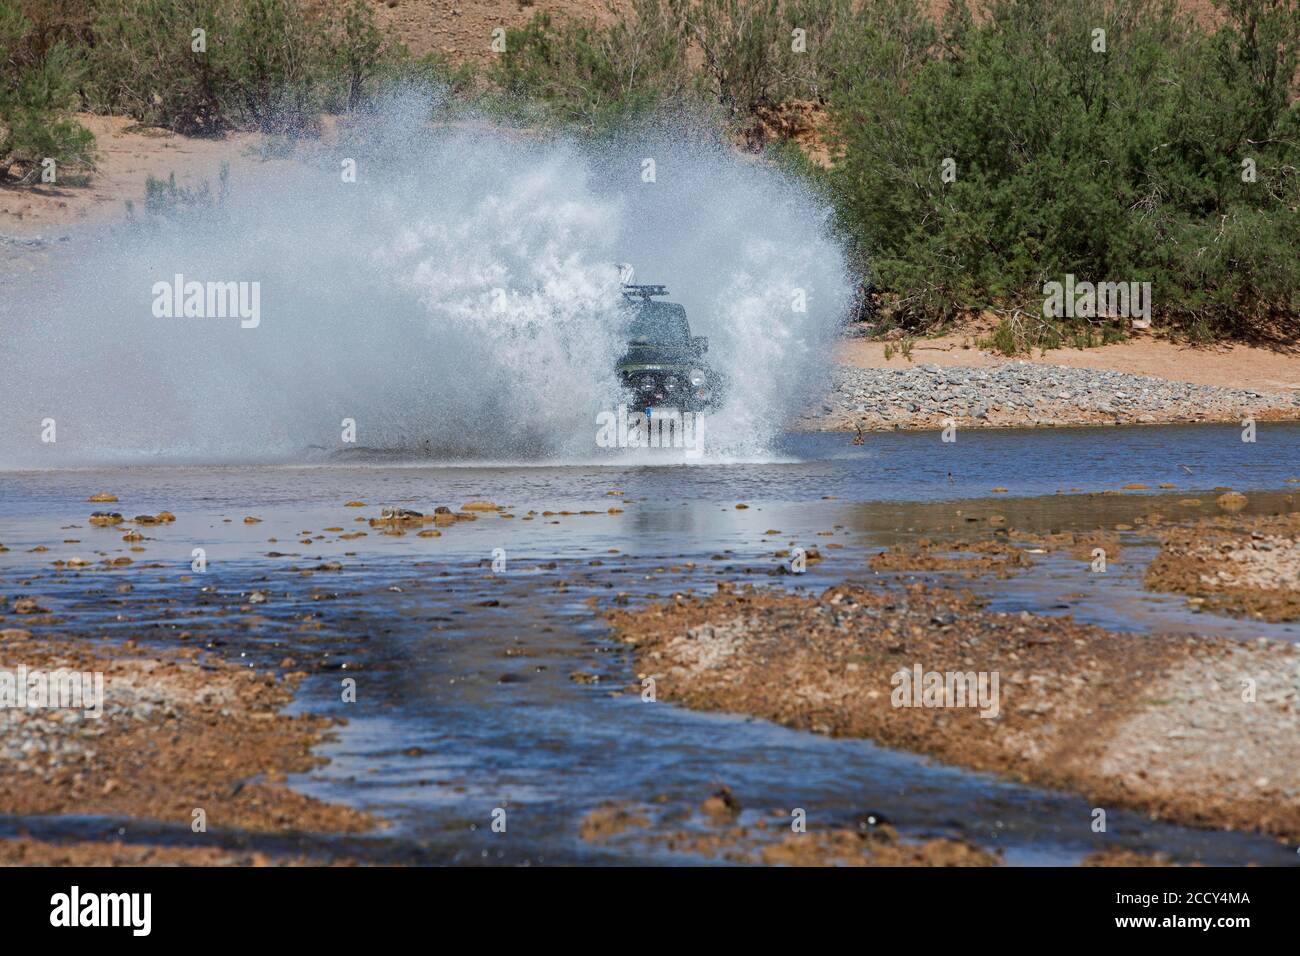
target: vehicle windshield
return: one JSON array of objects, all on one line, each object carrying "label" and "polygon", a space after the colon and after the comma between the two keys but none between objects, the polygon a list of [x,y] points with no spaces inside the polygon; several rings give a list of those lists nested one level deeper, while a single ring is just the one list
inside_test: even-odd
[{"label": "vehicle windshield", "polygon": [[675,303],[645,302],[633,307],[631,319],[627,332],[627,338],[630,343],[681,346],[690,346],[690,331],[684,307]]}]

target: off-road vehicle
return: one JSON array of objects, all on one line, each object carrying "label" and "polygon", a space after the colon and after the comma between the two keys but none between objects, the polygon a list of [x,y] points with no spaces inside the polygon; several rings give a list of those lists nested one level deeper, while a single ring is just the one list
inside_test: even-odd
[{"label": "off-road vehicle", "polygon": [[706,337],[692,335],[683,305],[655,299],[669,293],[663,285],[625,285],[623,289],[626,351],[617,363],[618,378],[629,394],[629,404],[640,410],[662,406],[684,411],[701,411],[717,407],[722,401],[723,378],[704,361],[709,345]]}]

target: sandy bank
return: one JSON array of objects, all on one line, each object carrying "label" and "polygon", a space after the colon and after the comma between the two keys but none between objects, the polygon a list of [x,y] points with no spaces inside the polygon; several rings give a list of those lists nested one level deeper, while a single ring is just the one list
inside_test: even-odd
[{"label": "sandy bank", "polygon": [[[706,600],[690,599],[609,615],[618,635],[635,649],[639,679],[654,678],[658,696],[687,706],[749,714],[818,733],[860,737],[1035,784],[1084,792],[1097,808],[1132,807],[1175,822],[1221,828],[1258,830],[1290,839],[1300,838],[1300,653],[1291,645],[1113,632],[1061,618],[987,611],[972,595],[919,586],[878,590],[842,584],[814,598],[773,593],[724,591]],[[897,673],[978,674],[999,678],[992,709],[940,688],[938,697],[897,697]],[[1093,820],[1082,816],[1077,825],[1086,833]]]},{"label": "sandy bank", "polygon": [[[328,736],[332,721],[310,716],[287,716],[282,713],[301,675],[277,676],[228,663],[192,650],[162,653],[127,644],[117,647],[81,636],[34,637],[22,625],[26,616],[12,615],[0,631],[0,669],[9,674],[66,670],[103,675],[103,716],[95,717],[76,707],[0,707],[0,755],[8,771],[0,777],[0,813],[18,815],[87,815],[155,820],[195,829],[198,809],[207,831],[300,832],[365,832],[379,825],[366,814],[306,797],[285,785],[286,774],[306,771],[321,763],[312,750]],[[0,862],[82,862],[95,865],[122,862],[256,862],[249,854],[197,847],[167,849],[96,844],[60,848],[10,841],[0,847]]]}]

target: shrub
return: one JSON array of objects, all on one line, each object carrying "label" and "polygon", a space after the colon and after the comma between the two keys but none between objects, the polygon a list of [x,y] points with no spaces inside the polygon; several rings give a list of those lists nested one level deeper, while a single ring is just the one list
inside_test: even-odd
[{"label": "shrub", "polygon": [[633,0],[633,16],[604,26],[592,20],[566,18],[556,21],[547,13],[536,13],[524,27],[507,29],[505,49],[490,72],[491,79],[509,97],[541,100],[558,120],[601,131],[650,112],[664,102],[689,97],[689,76],[686,63],[685,24],[681,0]]},{"label": "shrub", "polygon": [[[91,76],[86,88],[87,105],[96,111],[127,114],[147,124],[161,126],[189,134],[215,134],[230,125],[221,98],[229,83],[223,64],[230,12],[230,0],[101,0],[92,28],[93,45],[88,51]],[[202,30],[206,52],[195,51],[195,30]]]},{"label": "shrub", "polygon": [[[352,111],[375,95],[385,82],[443,69],[436,56],[416,61],[380,29],[366,0],[351,0],[313,16],[300,0],[102,0],[93,24],[90,56],[93,78],[88,87],[89,105],[101,111],[125,113],[145,122],[190,134],[217,133],[232,126],[293,134],[315,129],[321,111]],[[194,30],[203,30],[203,49],[195,49]]]},{"label": "shrub", "polygon": [[[918,62],[907,76],[857,79],[832,99],[838,157],[831,181],[842,224],[880,287],[891,293],[898,318],[914,327],[931,326],[962,312],[1000,306],[1041,313],[1043,283],[1068,273],[1098,281],[1152,281],[1156,310],[1172,321],[1239,333],[1265,315],[1297,314],[1300,270],[1294,251],[1300,228],[1296,210],[1297,112],[1292,103],[1300,12],[1288,0],[1231,0],[1226,24],[1211,37],[1181,20],[1167,2],[1092,0],[1062,6],[1047,0],[999,0],[986,20],[974,24],[960,4],[947,22],[940,55]],[[1242,182],[1242,159],[1254,158],[1259,182]],[[1093,50],[1093,29],[1106,29],[1105,51]],[[944,159],[955,161],[956,181],[944,181]]]},{"label": "shrub", "polygon": [[12,176],[23,182],[31,182],[38,178],[43,160],[52,158],[60,167],[87,168],[93,165],[93,136],[70,116],[78,105],[77,86],[81,72],[70,49],[63,42],[56,42],[43,51],[37,48],[32,24],[12,0],[0,0],[0,179]]}]

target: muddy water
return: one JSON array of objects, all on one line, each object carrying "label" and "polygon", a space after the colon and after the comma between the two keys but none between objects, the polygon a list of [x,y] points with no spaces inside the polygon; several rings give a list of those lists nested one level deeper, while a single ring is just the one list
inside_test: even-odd
[{"label": "muddy water", "polygon": [[[967,433],[945,446],[936,434],[876,435],[857,448],[841,436],[791,436],[771,461],[662,467],[622,463],[537,467],[454,467],[351,460],[307,467],[151,468],[0,474],[0,594],[40,593],[64,619],[105,634],[167,644],[196,640],[261,667],[289,657],[310,674],[294,706],[350,720],[324,752],[332,763],[294,782],[306,792],[373,810],[390,821],[389,829],[362,840],[320,838],[321,851],[414,862],[697,862],[634,830],[594,844],[578,837],[580,818],[607,799],[639,804],[661,831],[703,828],[697,807],[720,782],[730,786],[745,806],[742,824],[800,806],[814,825],[850,824],[863,813],[883,815],[906,836],[954,835],[1003,852],[1010,863],[1073,863],[1090,851],[1120,846],[1217,863],[1295,863],[1295,851],[1268,839],[1174,827],[1111,811],[1107,835],[1090,832],[1090,807],[1083,798],[1016,785],[854,740],[832,740],[759,721],[641,701],[628,654],[612,642],[594,607],[713,590],[719,580],[815,589],[845,579],[869,580],[866,557],[886,544],[958,533],[995,512],[1027,532],[1109,527],[1157,510],[1169,516],[1212,513],[1216,485],[1246,491],[1259,511],[1287,505],[1288,479],[1300,473],[1300,426],[1264,426],[1255,445],[1241,443],[1236,428],[1209,427]],[[1124,533],[1124,559],[1103,576],[1066,557],[1042,556],[1032,570],[1008,581],[960,581],[987,591],[998,608],[1067,614],[1113,627],[1300,639],[1294,625],[1263,625],[1190,612],[1180,599],[1144,593],[1139,581],[1151,544],[1137,531]],[[509,505],[514,519],[492,515],[446,528],[435,538],[381,536],[357,519],[388,503],[424,510],[477,498]],[[85,525],[90,511],[108,507],[130,516],[166,508],[178,514],[174,525],[144,527],[144,552],[128,552],[118,533]],[[109,820],[7,821],[4,829],[158,839],[160,828]],[[779,575],[775,551],[793,544],[818,548],[826,558],[802,576]],[[76,555],[91,561],[128,554],[136,562],[124,570],[59,573],[51,563]],[[1129,482],[1177,484],[1174,492],[1099,495]],[[84,499],[102,489],[118,494],[118,505],[89,505]],[[339,699],[344,676],[357,679],[356,703]],[[489,829],[495,808],[507,811],[506,834]],[[206,551],[208,571],[190,572],[195,547]],[[275,840],[228,834],[222,838],[272,848]],[[490,569],[494,548],[504,550],[505,570]],[[531,510],[598,513],[523,517]],[[351,541],[325,527],[369,532]],[[254,588],[267,602],[243,611]],[[344,569],[303,574],[329,560]],[[135,585],[128,599],[115,593],[122,581]]]}]

